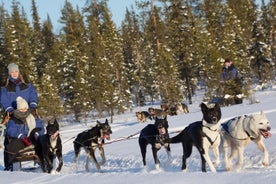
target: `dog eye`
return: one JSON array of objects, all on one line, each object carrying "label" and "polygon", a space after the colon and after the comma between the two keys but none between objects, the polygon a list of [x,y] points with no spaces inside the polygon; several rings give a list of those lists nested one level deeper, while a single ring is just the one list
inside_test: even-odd
[{"label": "dog eye", "polygon": [[261,122],[258,124],[262,125],[265,123]]}]

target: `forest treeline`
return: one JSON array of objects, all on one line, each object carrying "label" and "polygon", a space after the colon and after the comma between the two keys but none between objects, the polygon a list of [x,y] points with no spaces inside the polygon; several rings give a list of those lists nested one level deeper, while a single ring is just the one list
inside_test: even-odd
[{"label": "forest treeline", "polygon": [[53,32],[53,25],[50,14],[45,21],[41,22],[35,0],[31,0],[31,14],[32,20],[28,20],[27,15],[19,0],[13,0],[10,13],[0,3],[0,64],[1,84],[4,85],[7,75],[7,65],[12,62],[17,63],[27,79],[33,83],[39,94],[39,112],[43,117],[74,114],[76,120],[80,120],[91,112],[97,112],[97,117],[102,117],[106,112],[110,115],[123,113],[135,106],[142,106],[146,102],[164,101],[169,103],[184,102],[192,104],[192,97],[199,87],[205,90],[205,99],[209,100],[216,95],[219,84],[219,77],[224,59],[231,58],[239,72],[244,88],[244,94],[248,95],[248,86],[255,84],[263,84],[275,80],[274,68],[276,60],[276,0],[262,1],[258,4],[253,0],[138,0],[134,3],[135,8],[126,9],[124,19],[118,27],[112,20],[112,16],[107,4],[107,0],[86,0],[85,6],[81,8],[72,6],[71,2],[66,0],[61,10],[61,16],[59,20],[62,26],[58,33]]}]

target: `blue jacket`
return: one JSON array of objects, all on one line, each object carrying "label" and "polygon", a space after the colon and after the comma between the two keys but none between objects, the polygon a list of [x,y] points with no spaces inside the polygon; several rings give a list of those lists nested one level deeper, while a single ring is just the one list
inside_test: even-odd
[{"label": "blue jacket", "polygon": [[20,81],[19,83],[15,83],[13,79],[10,79],[8,85],[4,87],[1,88],[0,96],[1,94],[0,102],[5,112],[11,112],[17,109],[16,104],[16,99],[19,95],[27,101],[30,108],[36,108],[38,103],[38,97],[37,92],[33,85],[31,83],[27,84],[24,83]]},{"label": "blue jacket", "polygon": [[[8,122],[6,128],[6,136],[13,138],[18,138],[22,140],[23,139],[28,135],[29,127],[28,129],[27,123],[25,123],[18,119],[12,116]],[[37,118],[36,121],[36,127],[41,129],[38,133],[40,134],[38,135],[43,135],[45,131],[42,121],[40,118]]]},{"label": "blue jacket", "polygon": [[225,81],[237,78],[238,76],[238,72],[234,65],[232,64],[231,66],[227,68],[225,67],[223,68],[223,72],[220,77],[221,82],[222,81]]}]

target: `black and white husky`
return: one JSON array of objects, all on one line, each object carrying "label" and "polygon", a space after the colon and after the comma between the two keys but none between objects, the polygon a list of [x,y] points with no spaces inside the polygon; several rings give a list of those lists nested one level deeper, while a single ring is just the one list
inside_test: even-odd
[{"label": "black and white husky", "polygon": [[220,133],[220,128],[221,110],[219,104],[212,104],[206,105],[205,103],[201,103],[201,108],[203,115],[203,120],[199,121],[189,124],[181,133],[167,140],[167,142],[172,143],[182,143],[183,149],[182,171],[186,171],[186,159],[191,156],[192,151],[192,147],[195,146],[198,150],[200,154],[202,163],[202,172],[206,172],[206,162],[208,163],[209,167],[212,172],[216,172],[215,167],[210,158],[208,152],[209,148],[212,148],[214,155],[216,159],[214,164],[217,165],[220,163],[219,155]]},{"label": "black and white husky", "polygon": [[[74,159],[77,168],[79,153],[80,155],[81,147],[85,150],[87,155],[86,160],[86,166],[85,164],[86,171],[89,171],[89,161],[91,158],[99,172],[101,172],[100,164],[101,165],[103,165],[106,161],[104,149],[104,145],[105,139],[109,140],[110,138],[110,134],[112,134],[111,126],[109,124],[107,118],[104,124],[98,121],[96,125],[90,129],[79,133],[74,141],[74,145],[75,159]],[[98,147],[102,160],[101,164],[98,162],[95,155],[95,151]]]},{"label": "black and white husky", "polygon": [[[240,170],[243,165],[243,161],[244,157],[243,156],[245,147],[252,141],[255,142],[258,148],[263,154],[263,159],[262,164],[267,167],[269,163],[269,155],[263,141],[263,137],[266,138],[271,137],[269,121],[268,120],[263,112],[259,113],[261,114],[256,114],[248,116],[241,116],[233,118],[229,120],[222,124],[222,135],[224,158],[226,170],[228,171],[232,169],[232,160],[237,156],[239,157],[235,166],[235,170]],[[231,153],[232,154],[228,155],[228,151],[229,147],[231,149]]]}]

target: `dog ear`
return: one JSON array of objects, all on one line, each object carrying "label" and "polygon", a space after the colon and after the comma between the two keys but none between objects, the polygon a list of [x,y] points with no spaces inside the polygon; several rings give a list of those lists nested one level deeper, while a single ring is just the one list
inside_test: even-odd
[{"label": "dog ear", "polygon": [[106,119],[105,122],[105,124],[108,124],[108,119]]},{"label": "dog ear", "polygon": [[264,112],[262,111],[259,113],[262,115],[264,115]]},{"label": "dog ear", "polygon": [[201,105],[201,109],[203,113],[204,114],[208,109],[207,105],[205,103],[201,103],[200,107]]},{"label": "dog ear", "polygon": [[219,103],[216,103],[214,107],[216,109],[220,110],[220,107]]},{"label": "dog ear", "polygon": [[101,124],[101,122],[97,120],[96,123],[97,123],[96,126],[100,126]]}]

